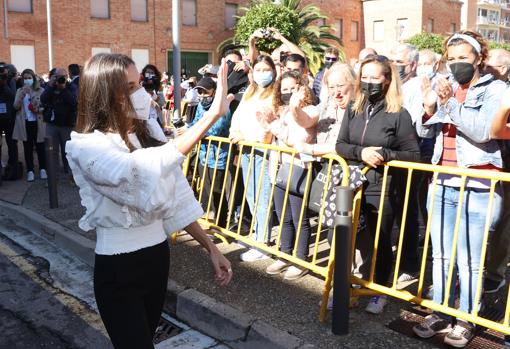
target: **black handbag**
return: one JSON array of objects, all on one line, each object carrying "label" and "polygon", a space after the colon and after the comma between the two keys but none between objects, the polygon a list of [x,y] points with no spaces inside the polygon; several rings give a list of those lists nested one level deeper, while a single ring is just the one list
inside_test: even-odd
[{"label": "black handbag", "polygon": [[283,190],[287,190],[287,185],[289,184],[289,193],[293,195],[303,196],[305,191],[307,178],[308,174],[308,169],[297,165],[293,165],[290,181],[290,185],[288,182],[289,178],[289,173],[291,170],[291,164],[285,162],[280,165],[277,174],[275,184],[277,187]]}]

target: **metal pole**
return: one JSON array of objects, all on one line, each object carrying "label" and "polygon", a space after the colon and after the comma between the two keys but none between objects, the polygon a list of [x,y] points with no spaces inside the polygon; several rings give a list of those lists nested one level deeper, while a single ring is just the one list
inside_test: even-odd
[{"label": "metal pole", "polygon": [[338,335],[347,335],[349,332],[349,316],[350,294],[350,279],[352,264],[351,248],[352,234],[352,217],[353,191],[347,187],[337,187],[336,205],[337,211],[336,219],[335,248],[335,261],[333,295],[332,330],[333,334]]},{"label": "metal pole", "polygon": [[53,62],[52,41],[52,28],[51,21],[52,23],[51,14],[51,0],[46,0],[47,8],[47,21],[48,41],[48,57],[49,63],[48,61],[50,71],[53,67]]},{"label": "metal pole", "polygon": [[7,0],[4,0],[4,38],[8,38],[9,37],[8,30],[8,7]]},{"label": "metal pole", "polygon": [[49,200],[50,208],[58,208],[58,203],[57,180],[57,168],[59,161],[58,156],[58,145],[53,137],[47,136],[45,139],[45,144],[47,168],[48,182]]},{"label": "metal pole", "polygon": [[175,122],[180,119],[180,111],[181,97],[180,93],[181,73],[181,62],[180,39],[181,15],[180,0],[172,0],[172,28],[173,50],[173,66],[174,96],[174,110],[173,117],[172,121]]}]

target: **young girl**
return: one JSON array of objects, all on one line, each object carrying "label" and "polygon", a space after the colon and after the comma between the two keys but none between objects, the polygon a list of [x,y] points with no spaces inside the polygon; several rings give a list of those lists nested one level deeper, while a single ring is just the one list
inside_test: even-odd
[{"label": "young girl", "polygon": [[[261,119],[261,115],[272,115],[272,98],[274,90],[274,82],[276,78],[276,70],[272,59],[268,56],[261,55],[255,60],[250,84],[233,116],[230,131],[230,138],[234,143],[242,140],[263,143],[271,143],[272,135]],[[255,229],[254,240],[261,242],[268,240],[271,229],[270,218],[267,225],[266,220],[268,214],[271,185],[269,177],[268,157],[264,158],[264,150],[255,148],[253,157],[251,157],[251,148],[244,146],[241,158],[241,163],[247,201],[255,221]],[[256,249],[251,249],[241,255],[241,260],[249,262],[269,258],[267,255]],[[258,192],[259,181],[262,186]],[[255,210],[255,202],[259,204]],[[255,199],[258,193],[258,201]]]},{"label": "young girl", "polygon": [[66,148],[70,166],[86,211],[79,224],[83,230],[96,229],[97,236],[94,275],[94,288],[98,309],[115,348],[153,348],[152,341],[164,302],[169,269],[169,248],[166,234],[183,228],[208,250],[219,285],[227,285],[232,277],[232,270],[229,262],[206,236],[196,221],[203,213],[182,173],[180,165],[184,157],[215,121],[226,112],[226,64],[221,71],[217,94],[213,104],[202,120],[177,140],[163,145],[150,137],[145,122],[150,111],[151,98],[139,84],[139,75],[134,63],[128,56],[117,54],[97,54],[86,63],[80,82],[80,99],[76,132],[73,132]]}]

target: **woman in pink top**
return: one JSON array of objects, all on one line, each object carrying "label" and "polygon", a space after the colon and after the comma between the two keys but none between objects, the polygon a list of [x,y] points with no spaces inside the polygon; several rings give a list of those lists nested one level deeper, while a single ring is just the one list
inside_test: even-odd
[{"label": "woman in pink top", "polygon": [[[309,143],[315,139],[315,127],[319,119],[319,109],[313,105],[314,98],[306,80],[302,75],[294,71],[288,71],[276,82],[273,106],[277,118],[269,126],[271,131],[277,138],[278,144],[292,147],[296,144]],[[296,254],[298,258],[305,260],[308,255],[309,241],[311,230],[306,207],[303,211],[303,217],[300,221],[303,202],[303,196],[289,190],[286,206],[284,210],[284,203],[286,192],[286,185],[276,185],[274,189],[274,196],[275,208],[282,227],[280,250],[291,255],[297,238],[298,242]],[[278,259],[265,270],[269,274],[278,274],[286,270],[284,278],[288,280],[295,280],[306,274],[307,269],[291,265],[284,261]],[[306,164],[297,155],[293,162],[294,166],[292,171],[307,173],[300,168],[305,168]],[[288,154],[282,154],[281,159],[282,164],[292,163],[292,156]],[[298,183],[291,183],[289,187],[295,187]]]}]

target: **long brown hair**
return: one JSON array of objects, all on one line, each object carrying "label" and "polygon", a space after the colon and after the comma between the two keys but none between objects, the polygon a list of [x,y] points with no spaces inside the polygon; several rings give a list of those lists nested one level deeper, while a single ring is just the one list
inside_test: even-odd
[{"label": "long brown hair", "polygon": [[118,133],[132,152],[135,148],[128,138],[128,133],[134,133],[143,147],[147,147],[157,145],[149,135],[148,130],[144,121],[133,118],[135,111],[130,99],[130,95],[127,74],[128,67],[135,64],[133,60],[125,55],[100,53],[87,60],[80,79],[80,87],[76,131],[82,133],[91,133],[97,130],[103,132]]},{"label": "long brown hair", "polygon": [[283,80],[289,78],[293,79],[297,82],[298,87],[303,86],[305,87],[305,97],[302,103],[302,106],[306,106],[314,104],[314,98],[311,90],[308,86],[308,82],[305,78],[305,76],[296,71],[287,71],[282,74],[277,80],[274,85],[273,102],[273,108],[275,112],[278,112],[283,103],[281,100],[281,85]]},{"label": "long brown hair", "polygon": [[28,69],[28,68],[24,70],[23,70],[21,74],[22,79],[23,77],[23,75],[27,74],[32,76],[33,82],[32,86],[31,86],[33,90],[38,90],[42,87],[40,87],[40,82],[38,77],[32,69]]},{"label": "long brown hair", "polygon": [[393,113],[399,112],[402,108],[401,105],[402,103],[400,87],[400,80],[396,71],[391,62],[387,57],[379,55],[370,55],[361,62],[360,72],[357,76],[356,93],[356,97],[353,108],[357,114],[361,115],[363,112],[368,98],[361,92],[361,79],[363,67],[367,64],[372,63],[379,64],[382,68],[385,79],[388,84],[385,91],[386,112]]},{"label": "long brown hair", "polygon": [[250,84],[247,89],[243,97],[243,99],[249,100],[260,88],[264,90],[263,91],[260,97],[265,99],[273,94],[277,74],[276,73],[276,68],[270,56],[264,55],[259,55],[256,59],[252,66],[255,67],[259,63],[263,62],[270,66],[272,71],[273,77],[272,83],[264,88],[258,85],[253,79],[253,69],[250,72]]}]

